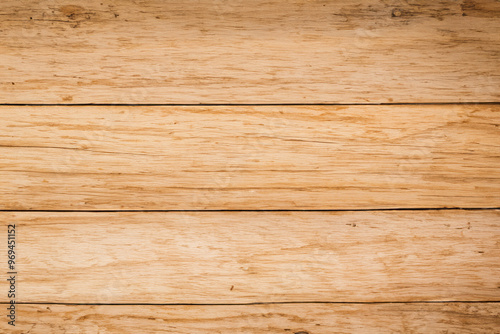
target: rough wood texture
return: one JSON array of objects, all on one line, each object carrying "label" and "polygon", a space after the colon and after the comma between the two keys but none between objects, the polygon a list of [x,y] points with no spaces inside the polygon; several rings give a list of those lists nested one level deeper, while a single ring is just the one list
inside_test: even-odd
[{"label": "rough wood texture", "polygon": [[26,1],[4,0],[0,6],[0,62],[2,75],[0,93],[0,103],[304,103],[403,102],[500,102],[500,19],[500,2],[494,0],[434,1],[365,0],[313,1],[215,0],[187,1],[65,0]]},{"label": "rough wood texture", "polygon": [[261,333],[282,334],[385,333],[500,333],[500,303],[454,303],[452,304],[383,304],[363,305],[349,304],[345,305],[321,304],[230,306],[124,306],[74,306],[52,305],[18,305],[19,321],[15,329],[6,327],[4,321],[0,322],[0,328],[13,334],[82,333],[89,334],[108,333],[174,333],[178,334],[211,333],[227,334],[240,333]]},{"label": "rough wood texture", "polygon": [[19,210],[54,210],[67,209],[88,210],[147,209],[158,210],[181,209],[359,209],[386,208],[499,207],[500,201],[500,105],[428,105],[424,106],[365,106],[173,107],[0,107],[0,209]]},{"label": "rough wood texture", "polygon": [[[0,213],[1,224],[16,223],[19,282],[18,302],[125,303],[228,303],[306,301],[363,302],[402,301],[498,301],[500,297],[500,210],[464,211],[460,210],[442,211],[332,212],[303,212],[131,213],[6,213]],[[1,280],[0,291],[7,291],[7,281]],[[6,294],[1,294],[0,301],[6,302]]]}]

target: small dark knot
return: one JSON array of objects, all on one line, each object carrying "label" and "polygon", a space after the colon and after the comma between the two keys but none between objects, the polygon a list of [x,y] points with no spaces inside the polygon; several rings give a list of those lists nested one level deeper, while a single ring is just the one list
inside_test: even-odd
[{"label": "small dark knot", "polygon": [[402,14],[401,10],[397,8],[393,9],[392,13],[392,17],[400,17]]}]

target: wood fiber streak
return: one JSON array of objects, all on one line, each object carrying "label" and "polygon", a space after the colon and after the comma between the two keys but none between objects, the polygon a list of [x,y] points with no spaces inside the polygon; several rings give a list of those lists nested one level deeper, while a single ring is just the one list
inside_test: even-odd
[{"label": "wood fiber streak", "polygon": [[0,107],[0,210],[120,210],[287,209],[374,209],[381,208],[500,207],[500,105],[447,105],[391,106],[353,106],[165,107],[82,107],[70,106],[50,107],[20,106]]},{"label": "wood fiber streak", "polygon": [[[87,306],[41,305],[18,305],[20,319],[15,329],[7,328],[11,334],[81,333],[89,334],[108,333],[173,333],[180,334],[213,333],[227,334],[240,333],[262,333],[281,334],[384,333],[497,333],[500,326],[500,305],[492,303],[450,303],[445,304],[385,304],[365,305],[349,304],[345,305],[317,304],[231,306]],[[0,322],[0,329],[7,329],[4,322]]]},{"label": "wood fiber streak", "polygon": [[500,2],[493,0],[436,1],[432,0],[410,1],[349,0],[289,1],[245,0],[223,1],[203,0],[199,1],[57,0],[32,1],[4,0],[0,6],[0,103],[247,103],[335,103],[426,102],[500,102]]},{"label": "wood fiber streak", "polygon": [[[18,259],[18,302],[95,303],[224,303],[321,301],[330,302],[500,301],[500,211],[494,210],[446,211],[314,212],[289,212],[145,213],[48,213],[34,212],[0,213],[2,224],[16,224]],[[0,291],[7,291],[7,281],[1,279]],[[6,294],[0,294],[0,302],[6,302]],[[5,238],[0,242],[6,250]]]}]

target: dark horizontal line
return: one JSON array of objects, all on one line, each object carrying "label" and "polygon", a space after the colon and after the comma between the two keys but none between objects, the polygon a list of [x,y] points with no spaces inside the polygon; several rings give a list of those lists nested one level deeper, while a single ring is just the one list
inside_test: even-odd
[{"label": "dark horizontal line", "polygon": [[495,105],[500,104],[500,100],[496,102],[420,102],[422,103],[412,102],[386,103],[202,103],[198,104],[186,103],[84,103],[62,104],[58,104],[50,103],[46,104],[40,103],[0,103],[0,106],[180,106],[240,106],[348,106],[393,105],[471,105]]},{"label": "dark horizontal line", "polygon": [[482,210],[500,210],[500,207],[471,207],[469,208],[453,207],[447,208],[394,208],[350,209],[189,209],[181,210],[183,209],[175,210],[176,209],[168,210],[45,210],[41,209],[25,210],[0,210],[0,212],[83,212],[94,212],[98,213],[101,212],[105,213],[114,212],[354,212],[377,211],[442,211],[465,210],[469,211]]},{"label": "dark horizontal line", "polygon": [[[235,303],[82,303],[60,302],[16,302],[16,304],[23,305],[82,305],[97,306],[101,305],[118,306],[241,306],[264,305],[296,304],[358,304],[362,305],[383,304],[434,304],[457,303],[469,303],[473,304],[482,303],[500,303],[500,300],[476,301],[468,301],[452,300],[450,301],[392,301],[370,302],[364,302],[356,301],[352,302],[344,301],[339,301],[335,302],[329,301],[307,301],[261,302]],[[0,304],[10,304],[7,302],[0,302]]]}]

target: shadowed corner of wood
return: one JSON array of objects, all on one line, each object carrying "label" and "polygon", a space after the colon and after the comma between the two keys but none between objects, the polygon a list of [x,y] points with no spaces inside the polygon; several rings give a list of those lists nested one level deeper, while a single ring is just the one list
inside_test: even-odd
[{"label": "shadowed corner of wood", "polygon": [[463,0],[460,6],[462,12],[462,16],[470,16],[486,18],[498,18],[500,15],[500,0]]}]

